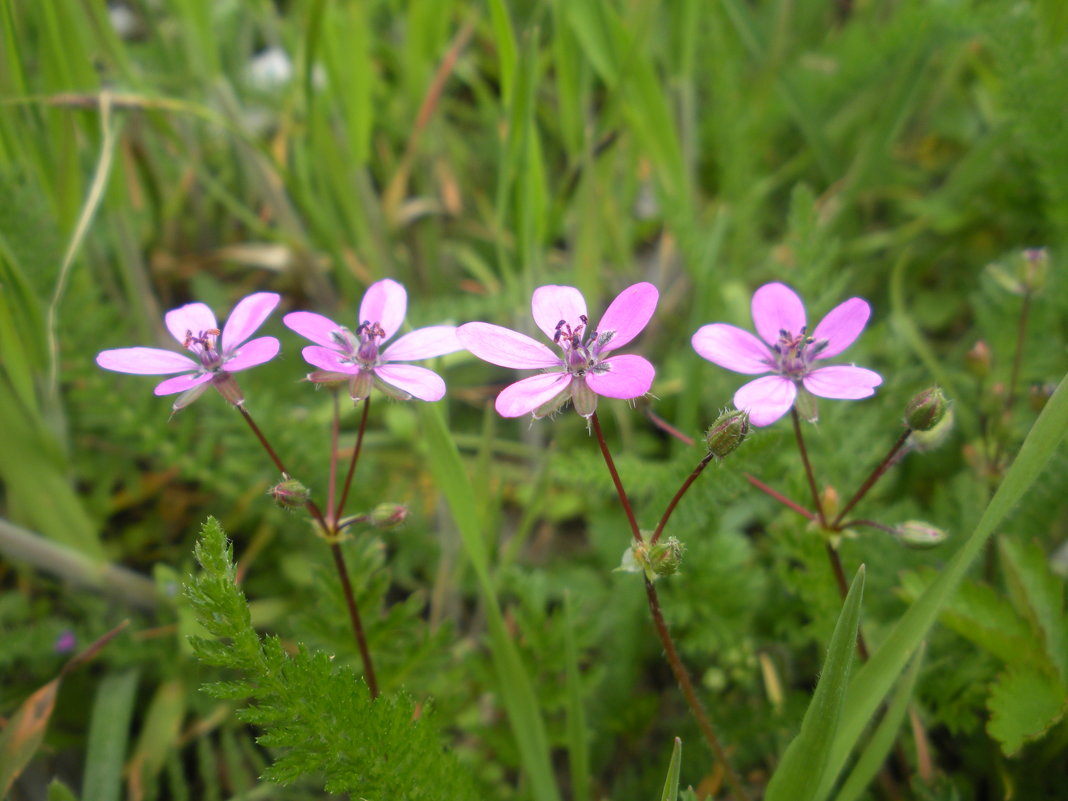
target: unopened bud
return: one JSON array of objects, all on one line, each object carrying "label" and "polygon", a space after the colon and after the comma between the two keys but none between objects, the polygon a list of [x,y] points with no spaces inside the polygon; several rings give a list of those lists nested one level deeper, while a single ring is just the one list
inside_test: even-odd
[{"label": "unopened bud", "polygon": [[1049,256],[1047,248],[1034,248],[1023,251],[1018,268],[1019,279],[1030,294],[1038,293],[1045,287],[1048,273]]},{"label": "unopened bud", "polygon": [[965,355],[964,360],[966,369],[975,377],[979,379],[984,379],[990,374],[992,362],[991,350],[985,341],[979,339]]},{"label": "unopened bud", "polygon": [[408,510],[406,506],[400,504],[390,503],[381,503],[374,508],[368,516],[368,522],[377,528],[382,529],[390,529],[400,525],[405,521],[408,515]]},{"label": "unopened bud", "polygon": [[744,411],[732,410],[722,413],[707,431],[705,437],[706,442],[709,452],[722,459],[732,452],[744,441],[750,430],[749,413]]},{"label": "unopened bud", "polygon": [[272,487],[268,493],[281,508],[292,509],[303,507],[310,497],[310,490],[298,481],[290,478],[284,478],[284,480]]},{"label": "unopened bud", "polygon": [[896,527],[895,532],[902,544],[909,548],[921,550],[932,548],[942,543],[948,536],[945,531],[922,521],[908,521]]},{"label": "unopened bud", "polygon": [[1049,383],[1035,382],[1029,387],[1028,398],[1028,404],[1033,411],[1039,412],[1043,409],[1057,387],[1053,384]]},{"label": "unopened bud", "polygon": [[649,566],[657,577],[674,575],[680,568],[685,546],[674,537],[670,537],[663,541],[659,542],[649,548],[647,556]]},{"label": "unopened bud", "polygon": [[839,495],[835,487],[827,485],[820,494],[820,501],[824,516],[828,519],[836,519],[839,512],[840,506],[840,500]]},{"label": "unopened bud", "polygon": [[928,431],[934,428],[943,418],[948,408],[949,403],[940,387],[935,386],[922,391],[913,398],[906,407],[904,419],[905,425],[913,431]]}]

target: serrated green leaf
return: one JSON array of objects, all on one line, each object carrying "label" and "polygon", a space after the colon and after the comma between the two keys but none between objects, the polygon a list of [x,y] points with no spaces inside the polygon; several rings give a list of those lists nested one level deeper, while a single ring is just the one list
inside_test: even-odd
[{"label": "serrated green leaf", "polygon": [[1066,663],[1065,642],[1068,636],[1065,631],[1068,625],[1063,606],[1063,582],[1050,569],[1048,560],[1042,548],[1036,543],[1020,544],[1003,537],[999,541],[999,547],[1008,582],[1010,594],[1020,612],[1025,615],[1041,636],[1049,662],[1056,670],[1062,682],[1068,683],[1068,667]]},{"label": "serrated green leaf", "polygon": [[814,798],[827,765],[838,724],[856,647],[865,574],[865,569],[862,564],[853,581],[832,635],[827,658],[813,697],[802,723],[801,731],[789,746],[767,788],[766,801],[807,801]]},{"label": "serrated green leaf", "polygon": [[1039,739],[1049,728],[1061,720],[1068,709],[1068,690],[1061,681],[1048,673],[1031,666],[1024,666],[1019,668],[1012,668],[995,682],[987,702],[991,715],[987,725],[987,732],[999,742],[1005,755],[1012,756],[1028,741]]}]

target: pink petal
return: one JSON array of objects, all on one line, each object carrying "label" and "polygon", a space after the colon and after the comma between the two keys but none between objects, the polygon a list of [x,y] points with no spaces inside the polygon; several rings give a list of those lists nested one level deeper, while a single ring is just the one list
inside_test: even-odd
[{"label": "pink petal", "polygon": [[758,333],[769,345],[773,345],[779,340],[781,331],[785,331],[795,336],[800,334],[806,323],[805,309],[799,297],[792,289],[781,283],[770,283],[759,288],[754,294],[751,304],[752,315],[755,327]]},{"label": "pink petal", "polygon": [[230,372],[240,371],[266,362],[275,357],[280,349],[280,342],[275,337],[259,337],[246,343],[235,351],[231,351],[231,355],[223,362],[223,370]]},{"label": "pink petal", "polygon": [[208,306],[202,303],[191,303],[165,313],[165,324],[168,330],[177,341],[184,346],[187,333],[198,335],[202,332],[219,328],[214,314]]},{"label": "pink petal", "polygon": [[815,356],[820,359],[832,357],[842,352],[852,344],[863,330],[870,316],[870,305],[861,298],[851,298],[834,308],[820,321],[812,335],[816,343],[826,339],[828,345]]},{"label": "pink petal", "polygon": [[747,331],[728,324],[716,323],[703,326],[691,337],[692,346],[699,355],[717,365],[733,371],[745,374],[758,374],[767,372],[773,368],[768,364],[772,357],[767,345],[755,336]]},{"label": "pink petal", "polygon": [[571,375],[565,372],[555,372],[536,375],[511,384],[498,395],[495,404],[496,411],[504,417],[514,418],[530,413],[548,402],[567,389],[572,379]]},{"label": "pink petal", "polygon": [[172,351],[143,347],[131,347],[101,351],[96,358],[96,363],[102,368],[125,373],[151,375],[166,374],[199,369],[199,364],[186,356]]},{"label": "pink petal", "polygon": [[608,307],[597,326],[598,340],[607,335],[611,335],[599,353],[607,353],[626,344],[635,338],[649,322],[658,302],[658,291],[652,283],[643,282],[631,286],[622,291]]},{"label": "pink petal", "polygon": [[586,303],[580,291],[570,286],[548,285],[537,288],[533,293],[531,306],[532,314],[536,324],[550,340],[554,338],[559,322],[563,321],[574,330],[583,324],[580,318],[587,315]]},{"label": "pink petal", "polygon": [[373,323],[378,322],[385,333],[384,340],[388,340],[399,330],[406,313],[406,290],[402,285],[391,279],[384,279],[370,285],[367,289],[361,303],[358,323],[368,322]]},{"label": "pink petal", "polygon": [[222,331],[221,339],[222,353],[232,352],[249,338],[263,323],[280,301],[280,295],[268,292],[253,293],[242,299],[232,311]]},{"label": "pink petal", "polygon": [[442,325],[421,328],[404,335],[386,348],[380,356],[386,361],[409,361],[430,358],[462,350],[463,346],[457,337],[455,326]]},{"label": "pink petal", "polygon": [[160,396],[175,394],[209,382],[214,376],[210,373],[203,373],[199,374],[189,374],[166,379],[155,387],[154,394]]},{"label": "pink petal", "polygon": [[473,322],[458,326],[456,333],[463,347],[479,358],[492,364],[511,368],[530,369],[554,367],[563,365],[562,358],[544,345],[521,333],[496,325],[480,322]]},{"label": "pink petal", "polygon": [[585,376],[587,385],[597,394],[607,397],[623,399],[630,399],[642,396],[650,389],[655,373],[653,365],[641,356],[633,355],[620,355],[602,361],[600,366],[608,366],[609,370],[605,372],[588,371]]},{"label": "pink petal", "polygon": [[734,404],[737,409],[750,412],[750,423],[756,426],[766,426],[776,421],[792,407],[796,396],[796,388],[793,382],[780,376],[765,376],[743,385],[734,395]]},{"label": "pink petal", "polygon": [[342,361],[338,352],[328,348],[317,346],[308,346],[302,349],[303,358],[310,364],[323,370],[354,375],[360,372],[360,365]]},{"label": "pink petal", "polygon": [[421,400],[428,401],[438,401],[444,396],[446,389],[444,381],[434,372],[428,369],[414,365],[402,364],[389,364],[379,366],[374,369],[375,374],[383,381]]},{"label": "pink petal", "polygon": [[283,318],[283,324],[300,335],[324,347],[333,348],[338,346],[332,334],[340,329],[340,325],[320,314],[303,311],[288,313]]},{"label": "pink petal", "polygon": [[824,367],[813,371],[803,378],[802,382],[805,388],[814,395],[835,399],[858,399],[868,397],[874,394],[874,388],[882,383],[882,377],[873,371],[853,366],[844,365]]}]

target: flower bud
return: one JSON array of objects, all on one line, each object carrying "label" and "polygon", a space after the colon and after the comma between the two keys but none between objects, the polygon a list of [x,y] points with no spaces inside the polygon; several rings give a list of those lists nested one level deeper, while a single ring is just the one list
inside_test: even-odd
[{"label": "flower bud", "polygon": [[1029,406],[1034,412],[1041,412],[1056,389],[1056,385],[1052,383],[1035,382],[1030,385],[1028,393],[1028,402]]},{"label": "flower bud", "polygon": [[992,361],[991,350],[985,341],[979,339],[965,355],[964,360],[966,369],[975,377],[979,379],[984,379],[990,374]]},{"label": "flower bud", "polygon": [[674,537],[670,537],[665,540],[657,543],[649,548],[647,554],[648,565],[657,577],[674,575],[680,568],[685,546]]},{"label": "flower bud", "polygon": [[736,410],[724,411],[706,432],[705,439],[709,452],[718,458],[722,459],[732,452],[744,441],[750,430],[749,416],[748,412]]},{"label": "flower bud", "polygon": [[1017,271],[1021,282],[1027,291],[1032,294],[1040,292],[1045,287],[1048,273],[1049,256],[1047,248],[1032,248],[1023,251]]},{"label": "flower bud", "polygon": [[943,418],[948,408],[949,403],[940,387],[935,386],[922,391],[913,398],[906,407],[904,419],[905,425],[913,431],[928,431],[934,428]]},{"label": "flower bud", "polygon": [[908,548],[922,550],[932,548],[942,543],[948,536],[945,531],[922,521],[913,520],[903,523],[896,527],[895,532],[900,542]]},{"label": "flower bud", "polygon": [[576,412],[584,418],[590,418],[597,409],[598,395],[587,385],[585,380],[573,380],[571,391],[573,405]]},{"label": "flower bud", "polygon": [[271,488],[268,493],[281,508],[292,509],[303,507],[310,497],[310,491],[299,481],[286,477],[282,481]]},{"label": "flower bud", "polygon": [[374,508],[367,517],[369,523],[377,528],[385,530],[395,528],[404,522],[408,515],[408,510],[406,506],[400,504],[390,503],[381,503]]}]

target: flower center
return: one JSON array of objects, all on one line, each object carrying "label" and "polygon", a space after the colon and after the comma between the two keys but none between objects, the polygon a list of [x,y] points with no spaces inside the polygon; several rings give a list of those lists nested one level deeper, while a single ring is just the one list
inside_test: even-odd
[{"label": "flower center", "polygon": [[791,332],[781,329],[779,333],[779,341],[770,347],[774,354],[774,362],[773,367],[783,376],[797,380],[803,378],[809,371],[809,366],[819,353],[827,347],[829,341],[825,340],[816,341],[813,337],[807,335],[807,326],[802,328],[799,334],[795,335]]},{"label": "flower center", "polygon": [[183,342],[183,346],[196,355],[205,369],[212,371],[216,370],[221,366],[222,360],[216,346],[216,342],[221,333],[216,327],[195,333],[187,329]]},{"label": "flower center", "polygon": [[357,364],[369,368],[374,367],[378,362],[380,340],[384,339],[386,334],[379,322],[364,321],[356,329],[355,333],[346,328],[342,327],[332,333],[331,336],[342,355],[342,361],[352,364]]},{"label": "flower center", "polygon": [[553,340],[562,350],[564,363],[568,372],[580,376],[584,375],[587,370],[595,369],[598,363],[599,342],[595,331],[583,341],[582,335],[584,330],[588,327],[588,317],[580,314],[581,323],[573,327],[564,320],[560,320],[556,326]]}]

